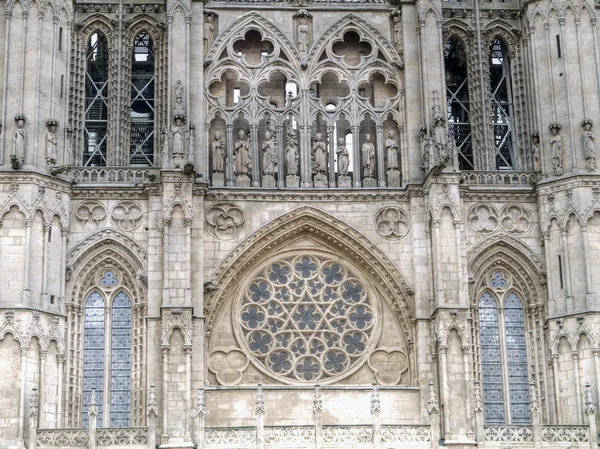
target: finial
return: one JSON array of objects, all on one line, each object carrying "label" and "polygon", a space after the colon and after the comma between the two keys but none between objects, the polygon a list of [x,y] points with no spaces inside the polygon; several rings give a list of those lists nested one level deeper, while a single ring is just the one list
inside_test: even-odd
[{"label": "finial", "polygon": [[257,395],[255,409],[256,414],[264,414],[265,410],[264,403],[262,387],[262,383],[259,382],[257,386]]},{"label": "finial", "polygon": [[372,384],[371,406],[371,413],[380,412],[381,410],[381,406],[379,393],[378,389],[377,384],[374,380]]},{"label": "finial", "polygon": [[428,413],[430,414],[435,413],[439,413],[439,407],[437,397],[434,386],[434,382],[430,381],[429,386],[428,408]]}]

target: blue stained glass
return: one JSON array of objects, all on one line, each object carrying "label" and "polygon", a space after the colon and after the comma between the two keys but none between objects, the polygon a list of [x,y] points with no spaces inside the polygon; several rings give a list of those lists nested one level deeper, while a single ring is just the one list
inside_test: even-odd
[{"label": "blue stained glass", "polygon": [[510,293],[507,297],[505,304],[505,325],[506,329],[509,382],[510,392],[510,404],[513,424],[530,424],[529,399],[529,393],[524,318],[522,305],[519,299],[514,293]]},{"label": "blue stained glass", "polygon": [[83,427],[88,427],[89,423],[89,418],[88,413],[93,388],[96,390],[97,407],[98,411],[97,420],[98,426],[102,426],[103,407],[102,409],[103,387],[104,353],[105,321],[104,301],[101,295],[97,292],[93,292],[88,298],[85,304],[84,339],[84,366],[83,399],[82,415]]},{"label": "blue stained glass", "polygon": [[480,335],[483,390],[483,394],[486,423],[504,423],[504,412],[503,387],[501,369],[498,312],[497,305],[493,297],[488,293],[484,293],[481,297],[479,303]]},{"label": "blue stained glass", "polygon": [[101,277],[100,282],[101,286],[107,288],[115,287],[118,283],[118,279],[113,272],[109,271],[108,271]]},{"label": "blue stained glass", "polygon": [[131,380],[131,303],[129,298],[124,292],[120,292],[113,300],[112,313],[112,321],[111,380],[110,423],[111,427],[130,427],[130,402]]}]

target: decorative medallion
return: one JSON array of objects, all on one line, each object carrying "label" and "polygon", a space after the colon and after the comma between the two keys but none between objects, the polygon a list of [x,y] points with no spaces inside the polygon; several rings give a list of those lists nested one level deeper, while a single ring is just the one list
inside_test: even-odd
[{"label": "decorative medallion", "polygon": [[238,301],[239,312],[235,329],[239,343],[252,355],[251,359],[258,369],[286,383],[300,383],[330,382],[348,376],[361,366],[377,341],[380,330],[377,301],[361,280],[350,270],[338,261],[311,255],[302,255],[278,260],[261,269],[245,287]]},{"label": "decorative medallion", "polygon": [[75,211],[75,219],[81,229],[90,231],[98,229],[104,224],[107,214],[104,205],[97,201],[91,201],[80,204]]},{"label": "decorative medallion", "polygon": [[221,240],[228,240],[236,238],[243,230],[245,223],[245,217],[243,212],[237,205],[230,203],[220,203],[212,206],[206,211],[205,216],[206,228],[211,235]]},{"label": "decorative medallion", "polygon": [[141,207],[137,202],[126,200],[117,203],[111,210],[111,217],[114,224],[123,231],[132,231],[139,227],[142,222],[143,214]]},{"label": "decorative medallion", "polygon": [[408,219],[404,211],[396,207],[384,207],[378,211],[375,217],[376,229],[379,235],[388,239],[402,239],[408,232],[409,228]]}]

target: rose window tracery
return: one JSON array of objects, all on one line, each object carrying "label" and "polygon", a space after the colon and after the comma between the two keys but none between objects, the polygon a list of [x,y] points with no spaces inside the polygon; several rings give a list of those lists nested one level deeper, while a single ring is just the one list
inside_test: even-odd
[{"label": "rose window tracery", "polygon": [[323,382],[351,374],[365,361],[365,356],[376,342],[379,331],[377,304],[372,294],[355,274],[340,262],[312,255],[301,255],[278,260],[261,269],[246,286],[241,294],[236,332],[239,340],[252,356],[253,361],[258,368],[286,382]]}]

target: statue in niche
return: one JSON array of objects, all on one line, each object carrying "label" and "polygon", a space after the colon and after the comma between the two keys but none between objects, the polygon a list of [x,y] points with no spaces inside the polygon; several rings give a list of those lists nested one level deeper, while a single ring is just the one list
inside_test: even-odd
[{"label": "statue in niche", "polygon": [[180,168],[179,166],[180,162],[183,158],[184,154],[184,144],[185,138],[184,134],[183,117],[174,117],[174,122],[171,127],[171,132],[170,139],[172,143],[172,150],[173,160],[175,163],[175,168]]},{"label": "statue in niche", "polygon": [[394,26],[393,30],[394,34],[394,41],[396,49],[401,53],[402,53],[402,31],[401,16],[399,15],[395,15],[393,19],[394,21]]},{"label": "statue in niche", "polygon": [[162,143],[162,168],[165,169],[169,168],[170,163],[169,150],[170,145],[169,142],[169,131],[166,127],[161,131]]},{"label": "statue in niche", "polygon": [[213,15],[209,13],[205,17],[203,30],[204,32],[203,36],[204,48],[205,55],[208,51],[208,50],[214,39],[214,30]]},{"label": "statue in niche", "polygon": [[194,161],[195,147],[195,125],[194,125],[190,123],[188,133],[188,161],[192,162]]},{"label": "statue in niche", "polygon": [[309,27],[307,21],[305,17],[301,17],[299,25],[298,23],[297,32],[298,48],[300,53],[304,53],[308,52],[309,31]]},{"label": "statue in niche", "polygon": [[394,132],[390,131],[387,138],[385,143],[387,156],[387,166],[388,170],[397,171],[398,169],[398,151],[399,147],[395,139]]},{"label": "statue in niche", "polygon": [[298,173],[298,161],[299,157],[298,152],[298,145],[297,140],[294,134],[289,134],[287,137],[287,144],[285,152],[286,156],[287,176],[296,176]]},{"label": "statue in niche", "polygon": [[65,131],[65,149],[64,160],[66,164],[70,164],[72,161],[72,136],[73,132],[72,128],[66,128]]},{"label": "statue in niche", "polygon": [[176,102],[173,117],[174,115],[174,119],[177,117],[185,117],[183,105],[183,89],[181,80],[177,80],[176,87]]},{"label": "statue in niche", "polygon": [[263,175],[268,176],[273,176],[275,172],[275,166],[277,162],[277,147],[276,140],[271,131],[267,130],[265,134],[265,139],[262,146],[263,158]]},{"label": "statue in niche", "polygon": [[534,171],[541,171],[541,145],[539,135],[538,133],[534,133],[531,135],[532,143],[532,149],[533,165]]},{"label": "statue in niche", "polygon": [[248,175],[248,174],[252,167],[252,161],[250,153],[250,149],[249,144],[246,137],[246,131],[240,130],[238,134],[238,139],[235,143],[234,150],[234,167],[236,175]]},{"label": "statue in niche", "polygon": [[212,148],[213,168],[213,172],[220,173],[224,172],[224,162],[225,152],[224,143],[221,137],[221,133],[218,131],[216,131],[213,137]]},{"label": "statue in niche", "polygon": [[349,167],[349,153],[347,148],[345,144],[345,138],[341,136],[338,140],[338,145],[336,150],[338,167],[338,172],[340,176],[347,176]]},{"label": "statue in niche", "polygon": [[315,137],[316,139],[312,150],[314,155],[315,165],[315,170],[317,174],[325,174],[327,170],[327,151],[325,142],[323,142],[321,133],[317,133]]},{"label": "statue in niche", "polygon": [[[26,133],[24,127],[25,120],[23,115],[18,115],[14,118],[17,124],[17,127],[13,135],[13,151],[11,155],[11,160],[15,161],[19,168],[23,164],[24,160],[24,152]],[[14,168],[15,163],[11,162]]]},{"label": "statue in niche", "polygon": [[448,159],[447,144],[448,144],[444,118],[442,117],[437,117],[435,120],[434,141],[437,149],[440,164],[446,163]]},{"label": "statue in niche", "polygon": [[595,153],[594,136],[592,132],[592,128],[593,124],[592,120],[587,119],[582,122],[583,132],[583,143],[587,170],[591,172],[595,171]]},{"label": "statue in niche", "polygon": [[562,176],[563,172],[563,160],[562,139],[559,133],[561,128],[560,124],[554,123],[549,126],[550,132],[551,130],[550,148],[551,149],[554,171],[555,176]]},{"label": "statue in niche", "polygon": [[56,131],[59,123],[53,120],[49,120],[46,124],[47,128],[46,137],[46,159],[47,165],[56,165],[57,157],[57,142]]},{"label": "statue in niche", "polygon": [[363,174],[364,178],[374,178],[375,168],[375,149],[374,145],[371,141],[371,135],[366,133],[365,137],[365,141],[362,146],[362,152]]}]

